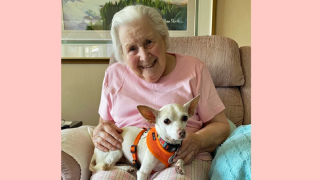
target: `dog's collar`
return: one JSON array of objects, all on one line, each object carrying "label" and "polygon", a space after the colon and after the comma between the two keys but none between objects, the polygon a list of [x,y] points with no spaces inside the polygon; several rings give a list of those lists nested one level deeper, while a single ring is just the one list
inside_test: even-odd
[{"label": "dog's collar", "polygon": [[154,127],[150,129],[146,138],[147,146],[149,150],[153,155],[155,157],[160,161],[167,167],[169,167],[173,162],[174,157],[177,155],[177,152],[181,144],[171,144],[166,142],[161,138],[159,137],[157,132],[156,131],[155,127]]},{"label": "dog's collar", "polygon": [[159,139],[160,144],[166,151],[170,152],[174,152],[178,150],[181,146],[182,143],[178,144],[171,144],[167,142],[159,136],[158,132],[157,134],[157,138]]}]

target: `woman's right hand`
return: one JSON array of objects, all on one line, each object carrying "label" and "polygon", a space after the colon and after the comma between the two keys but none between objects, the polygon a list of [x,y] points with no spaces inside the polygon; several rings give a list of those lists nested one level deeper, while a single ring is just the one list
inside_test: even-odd
[{"label": "woman's right hand", "polygon": [[99,123],[96,127],[93,132],[93,142],[96,148],[97,148],[102,151],[107,152],[110,150],[116,150],[118,147],[119,149],[121,148],[121,144],[123,141],[123,139],[121,135],[120,134],[123,130],[117,127],[110,121],[106,121],[104,120],[100,117]]}]

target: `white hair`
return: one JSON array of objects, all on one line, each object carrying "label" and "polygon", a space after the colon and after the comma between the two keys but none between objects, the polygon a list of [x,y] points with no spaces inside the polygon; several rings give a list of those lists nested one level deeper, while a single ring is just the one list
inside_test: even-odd
[{"label": "white hair", "polygon": [[169,35],[168,28],[159,11],[159,10],[156,9],[152,7],[141,5],[129,5],[131,6],[127,6],[115,14],[112,20],[111,27],[111,33],[113,48],[113,52],[116,60],[120,63],[125,64],[125,61],[122,49],[122,45],[120,41],[119,34],[119,28],[120,26],[140,19],[144,17],[147,17],[153,24],[157,31],[160,35],[164,41],[167,49],[169,48]]}]

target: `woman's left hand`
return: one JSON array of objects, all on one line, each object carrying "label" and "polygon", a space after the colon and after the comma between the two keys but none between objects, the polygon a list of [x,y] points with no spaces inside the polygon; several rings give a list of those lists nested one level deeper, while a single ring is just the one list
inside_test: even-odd
[{"label": "woman's left hand", "polygon": [[175,162],[179,159],[183,159],[185,165],[190,163],[194,160],[196,156],[199,152],[201,147],[201,141],[198,135],[193,133],[187,133],[187,135],[185,139],[183,140],[182,145],[179,149],[176,156],[173,161]]}]

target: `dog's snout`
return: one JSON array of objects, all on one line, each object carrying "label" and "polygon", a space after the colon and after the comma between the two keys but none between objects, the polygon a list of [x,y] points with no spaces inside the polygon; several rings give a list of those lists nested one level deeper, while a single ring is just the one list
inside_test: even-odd
[{"label": "dog's snout", "polygon": [[180,137],[181,138],[185,138],[186,134],[185,130],[182,130],[178,132],[178,133]]}]

